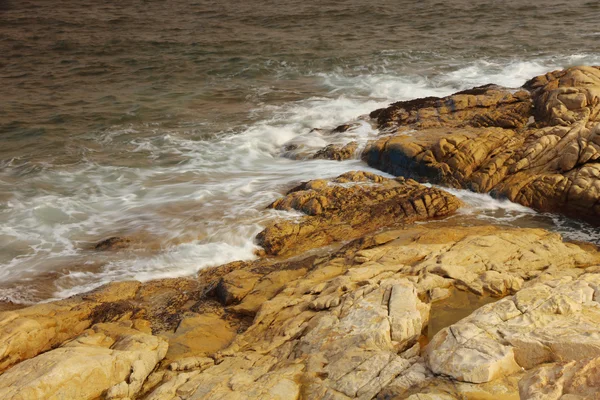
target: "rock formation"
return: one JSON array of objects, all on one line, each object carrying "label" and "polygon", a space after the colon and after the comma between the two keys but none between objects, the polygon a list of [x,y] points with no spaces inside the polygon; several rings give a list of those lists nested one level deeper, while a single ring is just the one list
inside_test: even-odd
[{"label": "rock formation", "polygon": [[299,221],[279,221],[267,227],[258,237],[258,242],[270,255],[288,255],[339,241],[355,239],[366,233],[385,227],[451,215],[461,204],[454,196],[440,190],[423,186],[414,181],[401,178],[390,179],[366,172],[350,172],[331,180],[316,180],[305,183],[291,190],[285,197],[274,202],[268,207],[280,210],[297,210],[307,215]]},{"label": "rock formation", "polygon": [[[494,399],[498,398],[559,399],[596,398],[600,375],[600,253],[595,245],[565,242],[560,235],[540,229],[485,225],[460,226],[460,219],[443,220],[461,206],[457,198],[440,189],[424,186],[408,178],[391,179],[365,172],[350,172],[333,179],[304,182],[268,207],[296,213],[292,218],[271,223],[257,238],[266,256],[247,263],[240,261],[200,271],[197,276],[148,282],[119,282],[64,300],[0,313],[0,399],[133,399],[156,400],[228,399]],[[392,172],[480,191],[491,191],[536,208],[596,218],[596,139],[599,69],[579,67],[537,77],[515,92],[494,86],[480,87],[442,99],[430,98],[398,103],[372,114],[381,127],[395,132],[370,145],[365,154],[370,163]],[[130,241],[112,237],[99,245],[96,251],[121,249]],[[462,319],[447,309],[464,295],[460,305]]]},{"label": "rock formation", "polygon": [[[528,369],[545,362],[564,361],[583,346],[587,355],[596,345],[594,337],[575,336],[595,318],[591,308],[598,275],[592,273],[600,255],[593,250],[562,242],[559,235],[536,229],[513,229],[488,226],[452,228],[434,221],[428,224],[367,235],[329,254],[317,255],[296,261],[234,263],[202,273],[198,278],[159,281],[143,284],[132,282],[112,284],[93,293],[55,303],[3,313],[1,340],[4,374],[0,376],[0,392],[7,398],[97,398],[100,392],[103,398],[189,399],[244,398],[387,398],[425,392],[440,379],[434,375],[439,372],[464,381],[486,381],[496,376],[488,370],[520,373],[521,360],[515,355],[514,347],[526,355]],[[481,293],[498,295],[517,294],[490,305],[437,334],[426,348],[426,359],[422,358],[420,336],[427,326],[433,294],[453,286]],[[470,348],[467,343],[447,343],[449,331],[475,336],[473,355],[461,357],[455,354]],[[504,359],[485,360],[478,351],[514,357],[497,368]],[[494,392],[498,387],[466,386],[462,390]],[[540,330],[523,333],[523,325],[536,320]],[[515,392],[517,380],[501,390]],[[514,313],[502,320],[493,320],[500,312],[507,314]],[[98,359],[95,369],[89,368],[89,358]],[[94,380],[95,385],[82,385],[82,380]],[[501,339],[511,332],[510,345]],[[541,307],[545,295],[553,299]],[[35,371],[35,379],[24,379]]]},{"label": "rock formation", "polygon": [[394,133],[369,144],[362,157],[371,165],[394,174],[506,197],[512,201],[544,211],[558,212],[600,224],[600,165],[597,161],[600,156],[600,69],[596,67],[574,67],[566,70],[552,72],[528,81],[519,92],[488,85],[442,98],[428,98],[397,103],[371,114],[381,128]]},{"label": "rock formation", "polygon": [[358,148],[358,143],[354,141],[343,146],[331,144],[318,151],[313,157],[315,159],[328,159],[340,161],[354,158],[357,152]]}]

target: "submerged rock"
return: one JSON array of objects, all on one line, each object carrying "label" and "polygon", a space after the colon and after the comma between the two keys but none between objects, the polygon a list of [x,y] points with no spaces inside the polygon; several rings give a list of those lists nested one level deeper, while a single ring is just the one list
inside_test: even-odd
[{"label": "submerged rock", "polygon": [[578,218],[583,218],[596,224],[600,224],[600,165],[597,161],[600,156],[600,69],[596,67],[575,67],[534,78],[523,86],[526,90],[514,91],[493,86],[485,86],[443,98],[429,98],[397,103],[371,114],[382,128],[398,131],[394,135],[382,138],[368,145],[362,157],[371,165],[388,172],[484,193],[488,192],[543,211],[558,212]]},{"label": "submerged rock", "polygon": [[128,237],[124,237],[114,236],[116,237],[111,237],[104,240],[96,244],[94,247],[95,250],[104,251],[115,251],[124,249],[128,248],[132,245],[133,241]]}]

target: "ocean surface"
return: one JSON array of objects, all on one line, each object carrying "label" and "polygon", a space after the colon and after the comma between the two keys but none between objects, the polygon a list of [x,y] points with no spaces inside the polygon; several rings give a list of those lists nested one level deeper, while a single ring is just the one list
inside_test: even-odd
[{"label": "ocean surface", "polygon": [[[533,76],[571,65],[600,65],[600,2],[583,0],[534,2],[513,0],[403,1],[194,0],[132,0],[116,1],[0,0],[0,302],[26,304],[69,296],[114,280],[163,278],[190,275],[205,267],[254,257],[254,237],[271,218],[294,216],[265,210],[265,206],[302,180],[334,176],[353,169],[369,169],[360,161],[293,160],[285,156],[287,145],[294,144],[302,151],[315,150],[330,143],[365,142],[379,134],[363,116],[394,101],[427,96],[441,96],[488,82],[516,88]],[[600,241],[600,232],[590,226],[553,215],[542,215],[513,203],[463,191],[453,191],[470,205],[455,218],[521,226],[538,226],[561,232],[567,239]],[[131,249],[115,252],[93,251],[94,244],[113,236],[129,236],[135,241]],[[353,120],[357,128],[334,136],[324,135],[312,128],[331,128]]]}]

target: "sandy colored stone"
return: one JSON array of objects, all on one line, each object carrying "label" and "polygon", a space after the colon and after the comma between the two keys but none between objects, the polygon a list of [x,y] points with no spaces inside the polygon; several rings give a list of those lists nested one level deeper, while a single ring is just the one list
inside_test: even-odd
[{"label": "sandy colored stone", "polygon": [[106,393],[107,399],[121,399],[133,397],[141,387],[144,381],[157,364],[166,354],[168,345],[163,339],[115,324],[100,324],[76,339],[58,348],[21,363],[0,375],[0,399],[95,399]]},{"label": "sandy colored stone", "polygon": [[[174,332],[165,334],[169,342],[169,350],[166,356],[167,360],[179,360],[183,357],[184,358],[210,355],[227,347],[236,335],[236,330],[226,321],[217,315],[208,313],[202,314],[196,314],[190,313],[183,318]],[[190,369],[186,362],[180,361],[179,364],[183,369]]]},{"label": "sandy colored stone", "polygon": [[530,372],[519,382],[520,398],[524,400],[555,400],[562,399],[566,400],[585,399],[600,399],[600,358],[596,357],[574,361],[557,363],[544,366]]},{"label": "sandy colored stone", "polygon": [[217,287],[217,295],[219,299],[224,305],[228,305],[239,302],[242,299],[253,289],[257,281],[260,279],[261,275],[245,270],[241,269],[239,270],[235,270],[224,276],[219,283]]},{"label": "sandy colored stone", "polygon": [[[16,358],[1,377],[11,377],[29,365],[43,371],[41,379],[47,383],[52,372],[39,366],[50,356],[62,361],[53,371],[70,376],[65,365],[75,365],[92,353],[103,360],[96,371],[105,375],[98,382],[112,398],[187,399],[260,399],[267,398],[362,399],[434,395],[443,386],[422,357],[421,346],[430,318],[430,303],[433,292],[462,289],[476,292],[475,287],[488,295],[514,294],[514,309],[505,310],[506,321],[515,308],[519,313],[546,311],[541,321],[570,322],[573,332],[563,335],[541,326],[537,337],[515,330],[504,336],[512,342],[480,343],[478,349],[489,354],[511,354],[499,345],[511,347],[520,372],[520,352],[536,366],[543,362],[552,362],[544,349],[552,344],[552,353],[565,357],[595,350],[593,335],[584,340],[577,336],[579,309],[586,310],[583,301],[600,297],[592,272],[600,265],[596,248],[564,243],[559,236],[540,229],[516,229],[488,226],[456,227],[446,221],[431,222],[368,234],[337,249],[287,260],[261,259],[251,262],[237,262],[202,271],[197,277],[111,285],[94,292],[60,302],[0,314],[5,319],[5,333],[13,329],[13,338],[28,333],[10,321],[42,321],[62,315],[75,319],[83,309],[80,331],[70,330],[64,339],[53,331],[54,349],[34,345],[28,358]],[[170,346],[168,352],[149,351],[152,363],[119,362],[129,374],[125,377],[112,361],[125,359],[115,344],[125,337],[151,339],[159,337]],[[514,373],[493,384],[452,383],[452,395],[459,396],[462,390],[475,396],[509,396],[517,393]],[[546,305],[543,300],[555,289],[584,280],[557,301]],[[70,383],[58,379],[44,390],[68,390]],[[237,298],[231,304],[220,293],[226,283]],[[27,382],[16,379],[10,387],[30,389]],[[471,373],[485,376],[485,367],[473,367]],[[465,338],[476,330],[462,330],[452,327]],[[471,357],[464,359],[473,364],[480,359]],[[540,337],[547,330],[551,338]],[[497,370],[510,373],[510,367]]]},{"label": "sandy colored stone", "polygon": [[[231,346],[215,355],[215,362],[174,389],[175,382],[171,379],[156,387],[157,393],[170,393],[182,399],[259,398],[274,396],[293,398],[335,399],[407,397],[430,385],[441,385],[420,356],[417,339],[429,321],[429,304],[422,302],[431,290],[463,282],[463,276],[447,277],[440,265],[461,265],[464,271],[473,271],[473,281],[484,287],[485,282],[539,279],[546,271],[577,270],[576,277],[585,274],[585,268],[599,261],[597,252],[562,242],[560,236],[538,229],[516,229],[492,227],[435,228],[436,222],[429,226],[418,226],[364,237],[358,249],[349,246],[327,257],[313,258],[312,264],[302,264],[302,273],[278,284],[278,291],[260,304],[248,329],[236,336]],[[475,397],[516,399],[518,395],[516,384],[521,368],[502,345],[491,340],[476,347],[479,351],[501,356],[495,372],[498,378],[513,373],[509,379],[482,384],[452,383],[453,387],[464,384],[463,390]],[[484,368],[473,368],[469,373],[489,377]],[[478,358],[465,358],[469,363],[478,362]],[[513,287],[502,289],[508,292],[519,289]],[[465,330],[462,335],[467,338],[471,331]],[[453,388],[453,396],[461,393]],[[498,272],[490,277],[488,271]],[[519,301],[525,305],[526,296]],[[237,310],[238,305],[226,309]]]},{"label": "sandy colored stone", "polygon": [[[95,322],[110,321],[119,315],[131,312],[132,308],[122,302],[133,297],[140,286],[140,282],[122,282],[111,286],[99,289],[84,296],[87,301],[77,298],[46,304],[41,304],[19,310],[0,313],[0,372],[18,362],[32,357],[40,353],[48,350],[78,335]],[[105,301],[113,304],[113,307],[105,306]]]}]

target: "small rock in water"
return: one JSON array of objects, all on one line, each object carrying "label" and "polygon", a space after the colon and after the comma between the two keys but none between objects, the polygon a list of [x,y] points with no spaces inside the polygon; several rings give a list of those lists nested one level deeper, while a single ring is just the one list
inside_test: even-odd
[{"label": "small rock in water", "polygon": [[318,151],[313,157],[313,159],[327,159],[341,161],[353,158],[358,148],[358,143],[354,141],[342,146],[331,144]]},{"label": "small rock in water", "polygon": [[101,251],[112,251],[121,250],[130,247],[132,243],[132,240],[126,237],[114,236],[102,241],[95,245],[94,249]]}]

